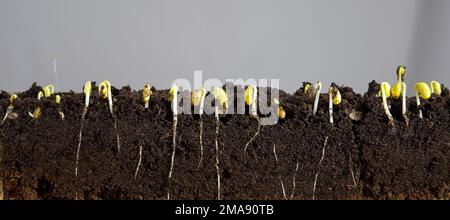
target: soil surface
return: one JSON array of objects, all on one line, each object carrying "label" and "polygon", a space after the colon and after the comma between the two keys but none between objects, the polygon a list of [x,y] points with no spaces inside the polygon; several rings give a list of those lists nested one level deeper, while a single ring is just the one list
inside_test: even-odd
[{"label": "soil surface", "polygon": [[[234,114],[220,115],[220,122],[216,121],[214,114],[193,115],[178,114],[176,144],[172,174],[169,179],[173,149],[173,116],[167,96],[168,90],[154,90],[147,110],[142,102],[142,91],[135,91],[128,87],[112,88],[114,116],[109,110],[108,101],[100,98],[95,86],[85,118],[81,121],[84,104],[84,94],[72,92],[58,93],[62,98],[60,104],[56,104],[54,95],[40,100],[36,98],[41,88],[34,83],[29,90],[19,93],[13,104],[14,108],[0,127],[0,190],[0,199],[207,199],[267,199],[271,200],[296,199],[450,199],[450,97],[447,88],[439,97],[434,95],[428,100],[422,100],[423,119],[419,119],[415,96],[407,99],[407,124],[401,113],[401,100],[389,99],[394,121],[393,125],[389,124],[381,103],[381,98],[377,96],[379,85],[373,81],[364,95],[356,94],[351,88],[337,86],[342,95],[342,103],[334,108],[334,123],[330,125],[328,109],[328,94],[321,94],[317,115],[312,114],[314,99],[304,92],[303,86],[292,95],[279,90],[280,102],[286,113],[286,118],[273,125],[261,125],[259,133],[244,151],[245,146],[258,130],[258,119],[247,115]],[[0,95],[0,118],[4,118],[8,108],[10,94],[3,91]],[[29,116],[39,107],[42,113],[38,120]],[[203,122],[202,137],[202,148],[200,144],[200,126]],[[218,174],[220,178],[220,193],[218,189]],[[77,166],[77,147],[80,147]],[[234,97],[235,103],[241,97]],[[81,127],[81,144],[79,145]]]}]

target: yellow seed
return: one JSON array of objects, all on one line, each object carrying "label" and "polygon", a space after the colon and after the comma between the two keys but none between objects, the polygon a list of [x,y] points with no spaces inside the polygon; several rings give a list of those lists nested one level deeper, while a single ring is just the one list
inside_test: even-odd
[{"label": "yellow seed", "polygon": [[41,91],[39,91],[37,98],[39,100],[41,100],[42,97],[44,97],[44,93]]},{"label": "yellow seed", "polygon": [[[279,119],[285,119],[286,115],[286,113],[283,107],[282,106],[278,106],[277,112]],[[277,105],[281,104],[280,103],[278,99],[274,99],[273,102],[273,104]]]},{"label": "yellow seed", "polygon": [[168,101],[172,101],[172,100],[174,97],[175,93],[178,93],[178,88],[175,84],[174,87],[173,85],[169,91],[169,96],[167,98]]},{"label": "yellow seed", "polygon": [[7,107],[12,110],[14,108],[13,104],[14,100],[18,97],[16,96],[18,95],[15,94],[11,95],[9,99],[10,103],[11,104]]},{"label": "yellow seed", "polygon": [[99,85],[99,96],[102,98],[108,98],[108,94],[110,89],[110,82],[106,80],[104,81],[102,81]]},{"label": "yellow seed", "polygon": [[37,119],[40,118],[40,117],[42,114],[41,108],[39,106],[38,109],[37,107],[33,113],[33,118]]},{"label": "yellow seed", "polygon": [[304,94],[305,92],[306,94],[309,89],[311,85],[310,83],[306,83],[304,89]]},{"label": "yellow seed", "polygon": [[61,96],[60,95],[56,95],[55,98],[55,102],[58,104],[60,104],[61,100]]},{"label": "yellow seed", "polygon": [[255,102],[253,101],[257,98],[255,96],[254,98],[255,88],[254,86],[248,86],[246,90],[245,89],[244,97],[245,103],[249,106],[250,106]]},{"label": "yellow seed", "polygon": [[152,92],[149,84],[145,84],[142,92],[143,98],[144,103],[148,103],[152,94]]},{"label": "yellow seed", "polygon": [[432,93],[431,94],[431,90],[427,83],[423,82],[419,82],[418,84],[417,82],[414,88],[416,92],[417,95],[426,100],[430,98]]},{"label": "yellow seed", "polygon": [[201,105],[204,100],[206,92],[206,90],[202,88],[198,89],[196,89],[192,92],[191,97],[191,103],[193,106],[197,106]]},{"label": "yellow seed", "polygon": [[212,93],[217,101],[219,102],[218,104],[224,108],[228,108],[228,98],[225,91],[223,89],[215,87],[214,89],[213,87]]},{"label": "yellow seed", "polygon": [[433,81],[430,82],[430,84],[431,92],[437,94],[435,95],[440,96],[442,92],[442,85],[438,82],[433,80]]},{"label": "yellow seed", "polygon": [[51,96],[54,92],[55,91],[55,87],[51,84],[48,85],[43,88],[44,96],[47,97]]},{"label": "yellow seed", "polygon": [[286,115],[286,113],[284,109],[282,108],[284,107],[279,106],[277,110],[278,115],[280,119],[285,119]]},{"label": "yellow seed", "polygon": [[391,95],[391,88],[389,83],[385,82],[383,82],[382,84],[381,82],[380,88],[380,92],[382,93],[384,92],[386,98],[389,98]]},{"label": "yellow seed", "polygon": [[397,70],[397,74],[398,80],[399,82],[403,81],[403,76],[405,75],[406,71],[406,67],[404,66],[399,66]]},{"label": "yellow seed", "polygon": [[84,86],[83,90],[85,95],[87,96],[91,96],[90,95],[92,92],[92,88],[91,81],[87,81]]},{"label": "yellow seed", "polygon": [[399,82],[395,83],[391,90],[391,96],[396,99],[399,98],[402,94],[402,82]]},{"label": "yellow seed", "polygon": [[332,98],[332,100],[334,105],[338,105],[340,104],[342,100],[340,92],[337,88],[333,87],[330,87],[329,94]]}]

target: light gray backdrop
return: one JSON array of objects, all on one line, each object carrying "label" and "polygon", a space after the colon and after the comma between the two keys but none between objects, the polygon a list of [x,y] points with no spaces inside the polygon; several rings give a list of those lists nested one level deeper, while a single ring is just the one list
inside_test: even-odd
[{"label": "light gray backdrop", "polygon": [[168,88],[173,80],[180,77],[192,79],[194,70],[203,70],[205,78],[280,78],[280,87],[292,93],[300,86],[302,81],[312,81],[321,80],[327,85],[332,81],[354,87],[358,92],[364,92],[370,79],[395,81],[395,69],[398,64],[408,65],[409,92],[414,81],[436,79],[450,84],[450,1],[446,0],[243,0],[192,0],[188,1],[154,0],[0,0],[0,89],[10,91],[24,90],[34,81],[43,84],[51,83],[56,84],[53,72],[53,57],[56,57],[59,82],[59,90],[73,90],[80,91],[85,81],[109,79],[116,86],[129,85],[138,90],[146,81],[158,88]]}]

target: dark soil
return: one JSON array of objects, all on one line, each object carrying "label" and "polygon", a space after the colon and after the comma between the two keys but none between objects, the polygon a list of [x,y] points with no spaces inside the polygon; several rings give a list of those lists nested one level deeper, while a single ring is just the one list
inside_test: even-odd
[{"label": "dark soil", "polygon": [[[244,146],[257,131],[258,121],[248,115],[221,115],[218,136],[221,189],[221,199],[450,199],[450,102],[448,89],[439,97],[434,97],[422,103],[424,119],[419,118],[415,98],[408,98],[408,126],[401,116],[401,100],[390,100],[391,112],[394,117],[394,126],[389,125],[381,104],[381,98],[376,96],[378,84],[372,82],[367,93],[362,96],[347,87],[338,87],[342,95],[342,103],[334,108],[334,125],[329,124],[328,94],[321,94],[317,115],[312,115],[312,98],[303,93],[303,87],[293,94],[280,93],[280,101],[288,116],[274,125],[261,127],[261,131],[244,153]],[[217,199],[217,182],[215,136],[216,121],[214,115],[203,115],[203,159],[200,165],[199,127],[200,119],[198,115],[178,114],[177,143],[172,179],[168,179],[172,150],[172,114],[169,103],[166,99],[168,90],[154,90],[149,109],[144,109],[140,91],[134,91],[127,87],[113,90],[115,119],[109,111],[107,100],[100,100],[95,89],[84,122],[77,177],[75,176],[76,154],[81,124],[81,115],[84,105],[84,94],[75,92],[61,93],[62,101],[60,105],[54,103],[54,96],[38,101],[36,97],[41,88],[35,84],[28,90],[19,94],[14,103],[13,114],[1,125],[0,168],[4,199],[166,199],[170,190],[170,199]],[[0,96],[0,115],[2,120],[9,104],[9,94],[2,92]],[[36,120],[28,116],[39,106],[42,110],[42,116]],[[358,121],[349,116],[356,112],[362,116]],[[137,172],[140,147],[142,151],[141,163]],[[116,132],[120,138],[120,152],[117,146]],[[61,120],[58,110],[64,112],[65,118]],[[117,119],[117,131],[113,126]]]}]

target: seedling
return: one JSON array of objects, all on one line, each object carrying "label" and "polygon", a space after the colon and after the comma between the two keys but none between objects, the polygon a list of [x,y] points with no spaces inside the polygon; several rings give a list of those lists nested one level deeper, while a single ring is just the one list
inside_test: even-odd
[{"label": "seedling", "polygon": [[332,125],[334,123],[333,114],[333,106],[335,105],[339,105],[341,102],[341,95],[338,89],[337,88],[332,86],[333,87],[330,87],[328,92],[329,96],[329,112],[330,118],[329,120]]},{"label": "seedling", "polygon": [[145,109],[148,109],[149,105],[150,98],[152,94],[151,88],[149,84],[145,84],[143,89],[142,94],[144,106]]},{"label": "seedling", "polygon": [[[46,86],[45,86],[41,92],[40,90],[37,96],[37,99],[40,100],[44,97],[46,97],[46,98],[50,96],[54,93],[55,89],[56,88],[52,85],[50,84]],[[29,116],[33,118],[34,119],[39,119],[42,114],[41,108],[39,107],[37,107],[34,111],[33,113],[28,112]]]},{"label": "seedling", "polygon": [[83,90],[85,97],[85,102],[84,107],[82,111],[81,118],[79,136],[79,140],[77,148],[76,159],[75,172],[75,176],[77,176],[78,172],[78,167],[79,155],[81,146],[82,136],[82,132],[84,124],[84,119],[88,109],[90,98],[92,92],[92,88],[91,81],[87,81],[84,86]]},{"label": "seedling", "polygon": [[259,117],[257,113],[257,87],[255,86],[248,86],[245,92],[244,96],[244,100],[247,106],[248,105],[250,107],[250,111],[251,117],[255,118],[257,121],[258,125],[256,133],[253,136],[245,145],[244,150],[245,153],[249,145],[257,136],[260,132],[260,128],[261,126]]},{"label": "seedling", "polygon": [[[172,148],[171,163],[169,172],[168,176],[169,184],[171,183],[171,180],[174,163],[176,148],[176,140],[177,124],[178,120],[177,120],[178,100],[178,86],[174,85],[175,86],[172,86],[169,92],[169,95],[168,100],[171,101],[171,107],[173,115],[173,120],[172,131],[173,135],[172,144]],[[170,187],[169,187],[167,195],[167,198],[169,201],[170,197]]]},{"label": "seedling", "polygon": [[402,66],[399,66],[397,70],[397,76],[398,80],[397,83],[395,83],[391,90],[391,95],[394,99],[398,99],[401,95],[402,97],[402,114],[405,121],[408,126],[409,120],[406,114],[406,84],[402,81],[404,81],[404,76],[406,72],[406,67]]},{"label": "seedling", "polygon": [[3,124],[5,120],[6,120],[13,110],[14,108],[13,104],[14,100],[18,97],[17,96],[16,94],[12,94],[9,99],[10,104],[9,105],[7,109],[7,112],[6,112],[1,124]]},{"label": "seedling", "polygon": [[389,109],[387,101],[387,98],[391,96],[391,88],[389,84],[390,83],[384,82],[380,84],[380,90],[382,98],[382,102],[385,113],[389,120],[389,124],[394,125],[393,117],[390,112]]},{"label": "seedling", "polygon": [[320,95],[321,90],[322,86],[322,84],[319,80],[315,85],[314,87],[315,93],[315,98],[313,108],[313,115],[315,115],[317,111]]},{"label": "seedling", "polygon": [[420,102],[420,98],[422,98],[425,100],[429,99],[430,98],[432,93],[430,87],[424,82],[419,82],[418,84],[417,82],[414,88],[416,92],[416,98],[417,106],[419,109],[419,118],[423,119],[423,116]]},{"label": "seedling", "polygon": [[199,111],[198,112],[200,119],[199,125],[200,129],[199,134],[200,156],[199,164],[198,165],[198,169],[201,167],[203,159],[203,137],[202,139],[203,133],[203,117],[202,119],[204,105],[204,101],[206,93],[206,90],[202,88],[193,91],[191,95],[191,103],[196,109],[198,106]]},{"label": "seedling", "polygon": [[113,105],[112,92],[111,85],[109,81],[105,80],[99,84],[98,89],[100,98],[107,99],[108,99],[108,101],[110,112],[114,120],[114,128],[116,135],[117,147],[117,151],[120,152],[120,147],[121,149],[120,142],[120,138],[117,129],[117,123],[118,121],[116,115],[114,115],[113,109]]},{"label": "seedling", "polygon": [[438,96],[440,96],[442,92],[442,85],[438,82],[433,80],[433,81],[430,82],[430,85],[431,93],[436,94]]},{"label": "seedling", "polygon": [[60,105],[61,100],[61,96],[60,95],[56,95],[55,97],[55,101],[58,105],[58,110],[61,120],[64,120],[65,116],[61,109],[59,105]]},{"label": "seedling", "polygon": [[215,165],[217,174],[217,197],[219,201],[221,198],[221,183],[220,179],[219,160],[219,150],[218,145],[219,125],[220,122],[219,117],[219,107],[223,109],[225,113],[228,106],[228,98],[224,90],[220,88],[214,87],[212,90],[212,94],[214,95],[215,101],[215,114],[216,122],[215,141],[216,161]]}]

